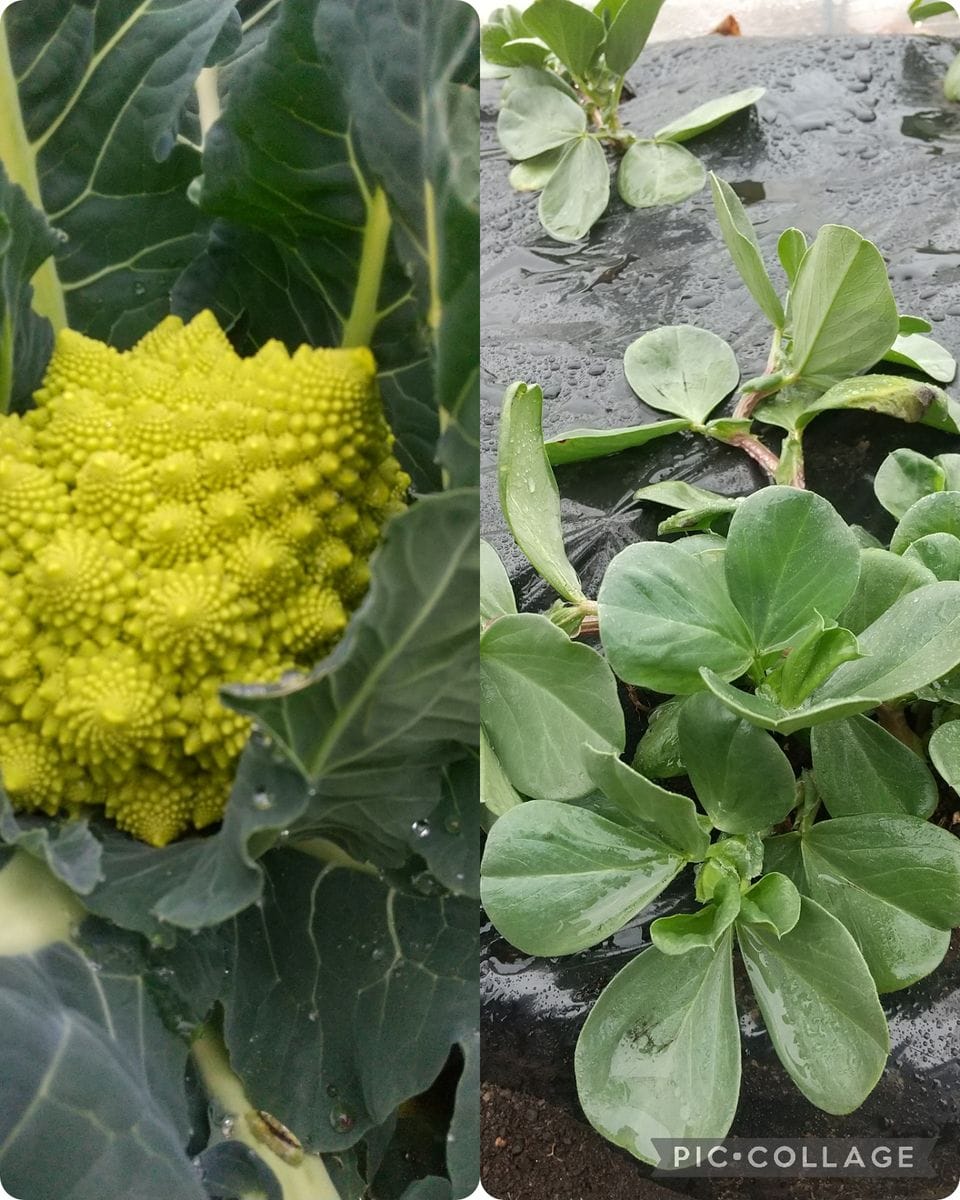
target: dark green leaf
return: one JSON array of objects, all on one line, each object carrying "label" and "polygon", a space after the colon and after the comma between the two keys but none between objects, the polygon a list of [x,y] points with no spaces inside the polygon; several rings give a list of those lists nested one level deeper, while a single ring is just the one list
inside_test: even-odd
[{"label": "dark green leaf", "polygon": [[[40,13],[13,5],[3,14],[27,141],[24,166],[39,182],[31,199],[66,237],[56,260],[56,270],[44,279],[42,309],[62,325],[64,304],[70,326],[125,349],[170,312],[170,291],[179,274],[203,248],[208,222],[187,198],[187,186],[201,171],[197,148],[176,141],[181,112],[232,8],[231,0],[184,0],[173,8],[161,0],[119,7],[102,0],[81,4],[53,0]],[[14,111],[4,118],[17,123]]]},{"label": "dark green leaf", "polygon": [[[224,1034],[233,1067],[256,1103],[293,1130],[309,1150],[343,1150],[389,1117],[399,1105],[426,1090],[440,1073],[452,1046],[472,1035],[478,1021],[476,904],[470,900],[402,893],[372,874],[334,868],[296,850],[274,850],[263,860],[267,881],[263,901],[226,924],[184,941],[160,960],[189,1009],[204,1011],[216,999],[224,1008]],[[309,1060],[310,1071],[296,1069]]]},{"label": "dark green leaf", "polygon": [[480,809],[477,801],[480,790],[480,763],[477,754],[472,754],[442,768],[442,792],[438,805],[430,811],[429,818],[416,821],[408,825],[408,843],[410,851],[424,858],[431,878],[452,894],[478,897],[480,851]]},{"label": "dark green leaf", "polygon": [[450,760],[452,742],[475,743],[477,735],[476,670],[478,504],[475,491],[467,489],[424,498],[387,525],[383,541],[371,561],[371,587],[336,651],[302,682],[261,688],[232,689],[225,697],[231,706],[253,716],[277,738],[311,780],[341,780],[370,769]]},{"label": "dark green leaf", "polygon": [[568,144],[558,164],[545,185],[540,197],[538,211],[542,225],[557,241],[574,242],[584,238],[608,206],[610,189],[610,171],[602,145],[594,138],[584,135]]},{"label": "dark green leaf", "polygon": [[758,306],[776,328],[782,328],[784,321],[783,308],[764,265],[755,231],[738,196],[728,183],[711,172],[710,179],[714,206],[723,239],[737,269]]},{"label": "dark green leaf", "polygon": [[500,504],[507,523],[519,547],[540,575],[565,599],[576,602],[584,598],[578,576],[567,559],[562,537],[559,492],[542,440],[542,392],[539,386],[515,383],[504,394],[499,439],[498,468]]},{"label": "dark green leaf", "polygon": [[725,573],[730,595],[748,625],[758,650],[765,651],[789,645],[820,616],[834,619],[853,595],[859,575],[860,553],[856,538],[830,504],[817,494],[780,486],[762,489],[742,502],[730,522],[725,559]]},{"label": "dark green leaf", "polygon": [[643,402],[656,409],[674,414],[698,425],[736,387],[740,374],[733,351],[725,341],[709,331],[688,325],[662,327],[648,332],[630,344],[624,355],[624,369],[628,382]]},{"label": "dark green leaf", "polygon": [[486,540],[480,539],[480,616],[482,621],[492,620],[500,616],[517,613],[516,603],[511,583],[500,559],[493,547]]},{"label": "dark green leaf", "polygon": [[591,779],[601,793],[618,807],[625,823],[651,838],[665,843],[690,861],[700,861],[705,857],[710,845],[709,832],[704,830],[693,801],[659,787],[622,762],[615,753],[587,750],[586,759]]},{"label": "dark green leaf", "polygon": [[666,888],[685,863],[683,857],[659,841],[579,807],[534,799],[501,816],[488,835],[481,868],[481,896],[486,913],[506,939],[526,953],[540,955],[563,955],[594,945],[621,928]]},{"label": "dark green leaf", "polygon": [[605,59],[608,67],[617,75],[624,76],[643,51],[663,4],[664,0],[622,0],[612,18],[603,47]]},{"label": "dark green leaf", "polygon": [[249,1195],[268,1200],[284,1200],[282,1188],[273,1173],[261,1158],[242,1142],[232,1139],[211,1146],[197,1158],[196,1167],[209,1196],[245,1197]]},{"label": "dark green leaf", "polygon": [[891,346],[898,334],[899,320],[884,261],[876,247],[850,228],[836,225],[823,226],[801,263],[791,294],[792,341],[791,364],[794,371],[805,379],[825,386],[872,366]]},{"label": "dark green leaf", "polygon": [[658,142],[651,140],[638,140],[630,146],[622,158],[617,178],[618,191],[624,202],[633,207],[640,208],[677,204],[700,191],[706,180],[705,169],[700,161],[682,146],[672,142]]},{"label": "dark green leaf", "polygon": [[689,429],[691,424],[685,418],[611,430],[593,429],[571,429],[545,441],[545,445],[549,462],[553,465],[560,465],[602,457],[628,449],[642,446],[653,440]]},{"label": "dark green leaf", "polygon": [[[93,1200],[114,1195],[128,1181],[137,1180],[137,1195],[145,1200],[202,1200],[204,1192],[183,1148],[188,1126],[183,1081],[187,1044],[166,1029],[150,999],[138,943],[96,923],[87,935],[95,941],[93,957],[65,940],[44,947],[44,904],[57,901],[50,893],[52,878],[34,861],[17,855],[0,873],[0,887],[21,889],[21,897],[4,890],[5,921],[25,928],[32,920],[37,941],[31,952],[0,957],[0,1043],[4,1064],[4,1103],[0,1111],[0,1175],[12,1194],[42,1200]],[[18,907],[29,897],[30,919]]]},{"label": "dark green leaf", "polygon": [[481,640],[481,685],[483,722],[493,748],[511,783],[524,794],[542,799],[569,800],[586,794],[592,787],[585,754],[587,746],[620,752],[624,744],[624,724],[613,674],[602,657],[583,643],[576,643],[546,618],[533,613],[501,618],[486,630]]},{"label": "dark green leaf", "polygon": [[526,30],[521,13],[511,6],[494,11],[489,22],[481,26],[480,41],[480,51],[486,61],[492,64],[512,68],[526,66],[537,68],[543,63],[547,53],[546,47],[535,43],[525,36]]},{"label": "dark green leaf", "polygon": [[54,823],[36,814],[16,813],[5,790],[0,786],[0,838],[4,845],[18,848],[43,861],[52,873],[80,895],[87,895],[103,877],[101,865],[102,846],[91,833],[86,818]]},{"label": "dark green leaf", "polygon": [[728,497],[678,480],[672,480],[641,487],[634,494],[634,500],[651,502],[680,510],[690,510],[700,508],[712,508],[719,512],[733,513],[741,502],[739,498]]},{"label": "dark green leaf", "polygon": [[803,898],[800,919],[791,931],[781,937],[761,925],[738,924],[738,937],[750,980],[775,1050],[796,1085],[813,1104],[829,1113],[845,1114],[857,1109],[879,1080],[887,1058],[889,1043],[886,1021],[870,974],[854,939],[842,923],[809,898]]},{"label": "dark green leaf", "polygon": [[665,701],[656,707],[649,716],[647,727],[640,740],[633,762],[634,769],[641,774],[652,779],[669,778],[687,774],[680,753],[678,726],[680,713],[686,702],[686,697],[678,696]]},{"label": "dark green leaf", "polygon": [[923,759],[875,722],[863,716],[854,716],[847,719],[818,725],[811,731],[811,747],[816,787],[831,815],[840,817],[871,813],[908,814],[928,818],[936,808],[938,797],[936,784]]},{"label": "dark green leaf", "polygon": [[[740,1041],[734,994],[730,937],[724,937],[715,950],[694,950],[682,956],[667,956],[651,946],[615,975],[593,1006],[581,1032],[575,1054],[578,1094],[586,1117],[603,1136],[646,1162],[658,1162],[654,1137],[724,1138],[736,1112],[740,1080]],[[696,1087],[677,1086],[682,1080],[696,1080]]]},{"label": "dark green leaf", "polygon": [[604,23],[588,10],[570,0],[536,0],[524,13],[524,24],[535,36],[541,39],[575,76],[584,77],[593,63],[604,37]]},{"label": "dark green leaf", "polygon": [[602,641],[611,665],[622,680],[669,694],[683,694],[701,690],[700,669],[704,662],[725,679],[735,679],[747,669],[753,658],[748,630],[729,597],[720,574],[709,564],[673,544],[637,543],[618,554],[609,566],[599,591],[598,604]]},{"label": "dark green leaf", "polygon": [[[34,292],[30,281],[59,244],[43,216],[31,205],[22,189],[9,182],[2,162],[0,162],[0,412],[22,412],[28,407],[32,394],[40,384],[53,344],[52,330],[48,321],[30,308]],[[3,45],[0,41],[0,71],[4,70]],[[54,270],[52,264],[46,268],[48,274]]]},{"label": "dark green leaf", "polygon": [[793,770],[785,754],[768,733],[745,720],[739,718],[707,691],[689,697],[678,719],[681,756],[700,802],[716,827],[728,833],[746,833],[765,830],[781,821],[796,804],[796,783]]}]

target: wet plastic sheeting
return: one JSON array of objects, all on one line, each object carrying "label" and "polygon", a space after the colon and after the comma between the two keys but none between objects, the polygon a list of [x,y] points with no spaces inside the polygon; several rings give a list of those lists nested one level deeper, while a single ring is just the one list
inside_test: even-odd
[{"label": "wet plastic sheeting", "polygon": [[[949,42],[918,37],[772,41],[715,37],[649,47],[632,82],[638,96],[624,107],[630,127],[645,135],[710,97],[759,83],[769,90],[758,107],[687,144],[707,165],[733,184],[746,202],[772,275],[784,282],[776,257],[776,237],[794,224],[811,236],[822,223],[847,223],[877,242],[887,257],[900,311],[926,316],[934,325],[932,336],[960,351],[960,107],[943,100],[941,81],[957,47]],[[482,234],[483,439],[486,534],[503,553],[526,606],[537,607],[549,594],[525,569],[502,525],[497,505],[494,451],[502,388],[517,378],[543,385],[546,429],[548,435],[573,426],[614,426],[658,418],[635,398],[623,377],[622,354],[631,340],[657,325],[688,322],[708,328],[731,341],[745,378],[763,372],[770,330],[742,285],[718,236],[708,190],[678,207],[635,211],[615,199],[586,242],[569,247],[553,241],[537,224],[536,195],[513,193],[495,137],[497,83],[487,83],[483,93]],[[640,485],[676,476],[730,494],[744,494],[763,479],[740,453],[684,435],[612,458],[559,470],[569,551],[589,591],[595,589],[608,561],[622,546],[655,530],[655,516],[632,509],[628,497]],[[944,436],[881,418],[835,413],[818,419],[807,436],[809,479],[852,519],[864,520],[883,536],[888,528],[871,501],[870,477],[888,450],[900,445],[943,449]]]},{"label": "wet plastic sheeting", "polygon": [[[790,224],[812,235],[823,222],[847,223],[877,242],[887,257],[900,310],[931,319],[934,337],[960,352],[960,107],[945,103],[940,83],[957,46],[916,37],[769,42],[716,38],[650,47],[633,82],[637,97],[625,107],[631,128],[646,134],[709,97],[761,83],[769,89],[759,108],[688,144],[708,166],[732,183],[746,202],[769,267],[780,282],[775,239]],[[657,325],[689,322],[712,330],[732,342],[745,379],[763,371],[770,333],[719,242],[708,191],[676,208],[634,212],[616,200],[585,243],[570,247],[552,241],[536,222],[536,196],[513,194],[495,137],[496,84],[484,92],[482,295],[484,416],[483,425],[485,532],[505,558],[524,607],[537,609],[553,598],[524,565],[503,526],[496,500],[495,444],[500,395],[517,378],[544,386],[546,434],[577,425],[609,427],[657,418],[635,398],[622,376],[622,354],[629,341]],[[954,949],[937,973],[913,988],[885,999],[895,1049],[882,1082],[861,1110],[847,1118],[831,1118],[808,1104],[784,1075],[740,980],[746,1072],[734,1134],[942,1135],[936,1158],[950,1186],[960,1173],[960,958]],[[486,1078],[543,1096],[577,1111],[572,1049],[590,1004],[609,978],[643,946],[644,923],[636,922],[598,949],[557,961],[525,958],[488,930],[483,969]],[[675,476],[729,494],[744,494],[764,481],[744,456],[714,443],[682,436],[612,458],[558,470],[569,552],[591,595],[612,555],[634,539],[652,536],[663,511],[639,510],[628,501],[635,487]],[[891,528],[872,500],[872,475],[888,451],[905,444],[930,453],[957,448],[955,438],[865,414],[826,414],[812,426],[806,438],[809,481],[851,520],[863,521],[883,537]],[[661,915],[683,895],[682,890],[655,906],[646,919]]]}]

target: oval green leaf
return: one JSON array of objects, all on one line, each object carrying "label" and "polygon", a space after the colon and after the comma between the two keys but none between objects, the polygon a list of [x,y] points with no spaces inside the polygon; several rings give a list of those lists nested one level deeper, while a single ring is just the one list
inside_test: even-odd
[{"label": "oval green leaf", "polygon": [[881,993],[907,987],[937,968],[949,946],[951,928],[960,923],[960,838],[923,819],[905,816],[872,814],[818,822],[801,838],[802,857],[811,896],[844,923],[857,942]]},{"label": "oval green leaf", "polygon": [[705,168],[697,158],[681,146],[671,142],[657,142],[650,140],[639,140],[630,146],[622,158],[617,178],[618,191],[624,202],[636,208],[646,208],[679,203],[700,191],[706,180]]},{"label": "oval green leaf", "polygon": [[951,353],[934,340],[919,334],[899,334],[889,351],[884,356],[884,360],[908,366],[917,370],[942,383],[950,383],[957,373],[957,364]]},{"label": "oval green leaf", "polygon": [[940,725],[931,736],[928,749],[932,762],[943,779],[956,791],[960,791],[960,721],[952,720]]},{"label": "oval green leaf", "polygon": [[563,598],[574,603],[584,598],[578,576],[567,558],[562,536],[559,491],[543,445],[542,432],[542,391],[538,386],[516,383],[506,390],[502,408],[498,452],[498,477],[500,502],[504,516],[518,546],[536,570]]},{"label": "oval green leaf", "polygon": [[874,492],[881,505],[899,521],[916,501],[927,495],[943,491],[946,485],[946,474],[942,467],[934,460],[916,451],[906,448],[899,448],[887,456],[877,471],[874,481]]},{"label": "oval green leaf", "polygon": [[532,800],[514,808],[499,818],[489,833],[481,867],[481,898],[487,914],[505,938],[525,953],[548,956],[570,954],[594,945],[618,930],[661,893],[685,863],[681,856],[668,852],[663,845],[585,809],[553,802]]},{"label": "oval green leaf", "polygon": [[509,183],[516,191],[537,191],[546,186],[560,161],[564,151],[564,146],[559,146],[530,158],[517,162],[512,168],[509,174]]},{"label": "oval green leaf", "polygon": [[625,549],[610,563],[599,591],[598,608],[602,641],[612,668],[623,681],[670,694],[682,694],[702,690],[699,670],[705,662],[723,679],[735,679],[749,667],[752,657],[748,631],[728,596],[719,572],[698,556],[687,553],[673,544],[639,543]]},{"label": "oval green leaf", "polygon": [[490,743],[485,730],[481,724],[480,731],[480,802],[496,817],[500,816],[523,801],[507,777]]},{"label": "oval green leaf", "polygon": [[844,1115],[859,1107],[879,1081],[890,1049],[887,1025],[870,972],[853,937],[842,923],[811,899],[803,897],[799,921],[790,932],[780,937],[758,924],[737,923],[738,939],[753,989],[776,1052],[800,1091],[816,1106],[831,1114]]},{"label": "oval green leaf", "polygon": [[960,538],[948,533],[932,533],[919,538],[910,545],[904,553],[904,559],[918,562],[926,568],[939,580],[960,580]]},{"label": "oval green leaf", "polygon": [[624,371],[629,384],[643,402],[653,408],[677,415],[697,424],[702,423],[716,406],[737,387],[740,374],[733,351],[727,343],[712,332],[688,325],[662,327],[644,334],[629,345],[624,355]]},{"label": "oval green leaf", "polygon": [[652,839],[660,841],[690,861],[701,861],[710,848],[710,835],[703,828],[694,803],[687,797],[678,795],[658,786],[621,761],[616,754],[588,749],[586,755],[588,771],[597,789],[620,810],[625,821]]},{"label": "oval green leaf", "polygon": [[560,465],[603,457],[628,449],[640,447],[656,439],[690,429],[691,421],[684,419],[677,419],[611,430],[593,429],[573,429],[557,435],[544,443],[550,465]]},{"label": "oval green leaf", "polygon": [[827,386],[841,378],[856,374],[877,362],[889,349],[898,335],[899,318],[885,263],[877,247],[845,226],[827,225],[822,227],[799,267],[790,302],[793,327],[791,368],[806,380]]},{"label": "oval green leaf", "polygon": [[548,86],[512,89],[505,99],[498,118],[497,131],[500,142],[510,157],[522,160],[540,155],[580,137],[586,129],[586,113],[577,102],[558,89]]},{"label": "oval green leaf", "polygon": [[585,795],[592,786],[583,756],[586,747],[622,752],[624,742],[624,723],[614,677],[603,658],[587,646],[574,642],[547,618],[532,614],[502,617],[491,625],[481,637],[481,715],[494,750],[515,788],[531,797],[563,801]]},{"label": "oval green leaf", "polygon": [[960,664],[960,582],[938,582],[918,589],[901,598],[876,621],[861,633],[858,640],[863,658],[845,663],[810,698],[813,703],[846,697],[869,696],[879,703],[912,694]]},{"label": "oval green leaf", "polygon": [[906,559],[881,548],[861,549],[861,570],[857,587],[850,601],[837,618],[840,625],[858,635],[876,620],[901,597],[927,584],[935,582],[936,578],[928,569],[918,562]]},{"label": "oval green leaf", "polygon": [[727,539],[725,574],[730,595],[752,634],[758,652],[787,646],[820,617],[834,619],[852,597],[860,574],[860,552],[856,537],[830,504],[818,494],[786,487],[767,487],[744,500],[732,518]]},{"label": "oval green leaf", "polygon": [[657,131],[654,136],[658,141],[683,142],[715,127],[739,112],[755,104],[765,93],[766,88],[752,87],[708,101],[672,121]]},{"label": "oval green leaf", "polygon": [[682,955],[696,949],[715,948],[723,935],[737,918],[741,907],[740,881],[732,876],[722,880],[717,887],[713,899],[695,913],[678,914],[654,920],[650,927],[650,937],[655,947],[666,955]]},{"label": "oval green leaf", "polygon": [[605,31],[603,22],[590,11],[571,0],[537,0],[523,12],[524,24],[531,33],[540,38],[575,76],[584,76],[590,68],[604,38]]},{"label": "oval green leaf", "polygon": [[517,612],[515,597],[506,571],[494,548],[484,539],[480,539],[480,615],[482,621],[492,620],[500,616],[513,614]]},{"label": "oval green leaf", "polygon": [[960,491],[942,491],[927,495],[916,501],[902,517],[891,539],[890,550],[900,555],[915,541],[924,536],[935,533],[948,533],[960,538]]},{"label": "oval green leaf", "polygon": [[783,232],[778,240],[777,250],[779,259],[790,284],[794,283],[801,263],[808,247],[807,239],[800,229],[792,227]]},{"label": "oval green leaf", "polygon": [[568,145],[541,193],[538,210],[540,220],[545,229],[558,241],[575,242],[584,238],[608,206],[610,190],[610,171],[601,143],[588,135],[584,135]]},{"label": "oval green leaf", "polygon": [[623,76],[638,58],[647,42],[664,0],[623,0],[607,32],[603,48],[607,66],[617,75]]},{"label": "oval green leaf", "polygon": [[936,807],[938,796],[935,780],[922,758],[875,722],[860,714],[847,719],[818,725],[811,732],[811,750],[816,787],[832,817],[841,817],[873,813],[881,813],[929,817]]},{"label": "oval green leaf", "polygon": [[[667,956],[651,946],[615,976],[594,1004],[579,1037],[574,1058],[580,1102],[589,1121],[605,1137],[647,1163],[659,1161],[652,1139],[692,1137],[723,1138],[731,1125],[740,1096],[740,1040],[733,985],[731,940],[728,934],[714,950],[696,950],[679,957]],[[682,1082],[696,1080],[695,1087]]]},{"label": "oval green leaf", "polygon": [[790,762],[770,734],[734,714],[709,692],[700,692],[690,697],[684,705],[679,718],[679,739],[681,756],[700,803],[716,827],[728,833],[747,833],[766,830],[783,819],[796,804],[796,780]]},{"label": "oval green leaf", "polygon": [[801,906],[801,896],[796,886],[790,878],[777,872],[770,872],[757,881],[742,895],[739,918],[742,923],[765,925],[774,935],[781,936],[791,931],[799,921]]}]

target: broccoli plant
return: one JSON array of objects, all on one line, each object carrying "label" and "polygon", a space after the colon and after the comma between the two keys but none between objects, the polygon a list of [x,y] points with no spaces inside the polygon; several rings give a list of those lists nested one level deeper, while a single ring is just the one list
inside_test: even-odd
[{"label": "broccoli plant", "polygon": [[[502,513],[520,550],[561,599],[545,613],[518,613],[506,571],[489,545],[481,557],[481,786],[489,831],[481,869],[481,898],[494,925],[525,954],[566,955],[597,945],[636,917],[686,870],[688,909],[651,922],[648,945],[598,995],[579,1036],[574,1065],[582,1109],[599,1132],[646,1162],[658,1162],[655,1138],[725,1137],[737,1112],[741,1064],[732,964],[739,954],[773,1047],[794,1084],[812,1104],[831,1114],[850,1114],[862,1104],[882,1075],[890,1043],[880,995],[905,988],[937,969],[960,922],[960,840],[946,827],[960,780],[960,475],[957,455],[896,451],[876,474],[876,496],[897,522],[887,546],[845,522],[827,500],[800,486],[798,422],[790,426],[793,483],[768,486],[746,497],[724,497],[672,480],[636,493],[681,510],[659,530],[680,538],[637,542],[615,555],[594,598],[586,595],[564,548],[556,480],[541,429],[542,393],[535,385],[515,384],[505,395],[498,452]],[[789,301],[773,320],[781,336],[767,381],[746,388],[740,404],[811,381],[810,413],[828,408],[830,394],[873,396],[864,406],[890,412],[878,399],[898,388],[916,398],[915,415],[955,434],[954,404],[936,389],[903,378],[843,377],[867,366],[892,345],[899,325],[895,306],[867,302],[890,291],[882,259],[854,233],[829,227],[800,259]],[[701,423],[739,375],[724,343],[689,327],[666,331],[645,359],[644,385],[688,428]],[[620,684],[649,716],[630,763]],[[835,239],[852,253],[825,263],[816,248]],[[737,245],[759,263],[749,225],[739,224]],[[845,339],[831,336],[834,311],[844,314]]]},{"label": "broccoli plant", "polygon": [[678,203],[699,192],[707,181],[703,164],[682,145],[756,103],[765,91],[758,86],[708,101],[642,138],[621,123],[620,106],[626,87],[626,77],[645,47],[664,0],[601,0],[590,10],[571,0],[537,0],[523,12],[510,5],[495,11],[481,33],[481,48],[486,61],[506,71],[496,132],[506,153],[517,162],[510,174],[511,185],[519,191],[541,191],[537,213],[544,228],[555,239],[571,243],[585,237],[607,208],[611,189],[607,149],[618,155],[617,188],[622,201],[638,209]]},{"label": "broccoli plant", "polygon": [[6,1101],[0,1114],[0,1182],[13,1195],[49,1200],[135,1195],[143,1199],[450,1200],[475,1188],[478,1143],[476,911],[479,830],[475,644],[477,503],[478,29],[472,10],[454,0],[433,0],[401,13],[390,0],[146,0],[138,6],[37,0],[7,7],[0,25],[0,907],[0,1001]]}]

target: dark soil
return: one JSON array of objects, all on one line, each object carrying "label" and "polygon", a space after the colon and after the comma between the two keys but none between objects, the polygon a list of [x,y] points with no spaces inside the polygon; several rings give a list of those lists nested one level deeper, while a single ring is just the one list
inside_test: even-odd
[{"label": "dark soil", "polygon": [[[689,1179],[677,1182],[677,1190],[649,1178],[649,1170],[624,1152],[599,1138],[591,1129],[545,1100],[486,1083],[481,1091],[481,1154],[483,1187],[495,1200],[674,1200],[679,1193],[701,1200],[908,1200],[943,1200],[945,1185],[937,1180],[865,1180],[805,1178],[790,1180],[748,1179]],[[941,1157],[934,1151],[934,1169]]]},{"label": "dark soil", "polygon": [[673,1194],[642,1175],[638,1164],[562,1110],[541,1099],[493,1085],[484,1085],[481,1094],[481,1147],[483,1187],[498,1200],[672,1200]]}]

